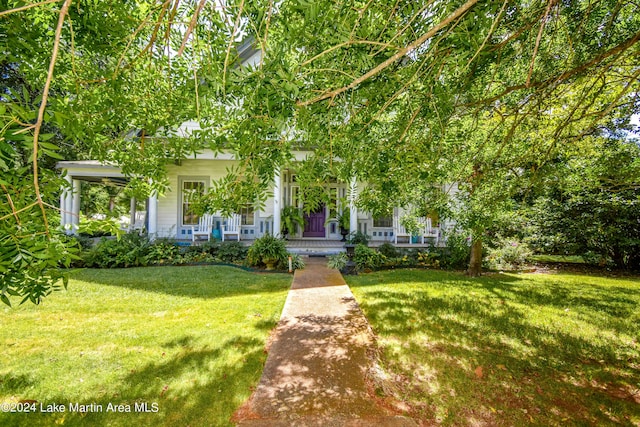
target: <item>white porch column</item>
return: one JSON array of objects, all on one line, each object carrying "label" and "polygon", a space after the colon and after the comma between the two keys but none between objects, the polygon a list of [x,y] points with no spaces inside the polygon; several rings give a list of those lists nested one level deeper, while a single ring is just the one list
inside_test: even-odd
[{"label": "white porch column", "polygon": [[71,197],[72,199],[71,218],[72,230],[75,235],[78,231],[80,210],[81,192],[81,181],[73,178],[72,183],[72,189],[73,193]]},{"label": "white porch column", "polygon": [[66,174],[65,179],[69,185],[65,189],[63,193],[64,197],[64,203],[62,209],[61,215],[64,219],[63,223],[65,227],[66,232],[70,235],[73,231],[72,222],[72,217],[71,213],[73,208],[72,204],[73,200],[73,195],[72,191],[73,187],[73,181],[70,175]]},{"label": "white porch column", "polygon": [[129,230],[133,230],[135,225],[136,217],[136,207],[137,201],[135,197],[131,197],[130,200],[130,223]]},{"label": "white porch column", "polygon": [[147,232],[151,240],[155,240],[157,232],[157,193],[154,191],[151,195],[148,200],[148,210],[147,214],[148,220],[148,227]]},{"label": "white porch column", "polygon": [[62,186],[60,196],[60,202],[59,206],[60,210],[60,225],[63,230],[65,229],[66,221],[65,223],[66,218],[65,214],[66,204],[66,188]]},{"label": "white porch column", "polygon": [[355,202],[357,198],[357,184],[356,179],[357,178],[353,177],[350,184],[349,192],[348,196],[349,200],[350,214],[350,232],[354,233],[358,231],[358,227],[357,208]]},{"label": "white porch column", "polygon": [[273,221],[273,225],[272,236],[279,236],[281,233],[281,208],[282,210],[281,179],[280,170],[276,169],[274,176],[274,185],[273,196],[274,202]]}]

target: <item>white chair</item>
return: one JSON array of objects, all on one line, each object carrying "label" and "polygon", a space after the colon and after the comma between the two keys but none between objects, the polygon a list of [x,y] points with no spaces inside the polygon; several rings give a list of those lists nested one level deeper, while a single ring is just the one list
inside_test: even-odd
[{"label": "white chair", "polygon": [[141,231],[145,228],[146,216],[146,211],[135,211],[134,223],[130,225],[130,231]]},{"label": "white chair", "polygon": [[425,238],[434,238],[434,245],[437,246],[439,238],[439,229],[436,227],[432,227],[432,222],[431,218],[427,218],[421,217],[423,218],[419,218],[419,222],[423,225],[421,235],[422,244],[426,243],[425,242]]},{"label": "white chair", "polygon": [[214,217],[208,214],[205,214],[200,217],[199,222],[197,226],[192,226],[192,242],[196,242],[196,236],[205,236],[207,239],[207,241],[210,241],[212,232],[213,225],[213,221]]},{"label": "white chair", "polygon": [[412,239],[410,234],[406,231],[405,227],[401,224],[399,216],[394,215],[393,220],[394,236],[394,240],[395,244],[398,244],[398,237],[406,237],[408,238],[408,242],[411,243]]},{"label": "white chair", "polygon": [[241,229],[241,216],[238,214],[232,214],[230,217],[226,218],[225,224],[223,226],[222,224],[221,240],[225,242],[225,235],[237,235],[237,241],[240,241]]}]

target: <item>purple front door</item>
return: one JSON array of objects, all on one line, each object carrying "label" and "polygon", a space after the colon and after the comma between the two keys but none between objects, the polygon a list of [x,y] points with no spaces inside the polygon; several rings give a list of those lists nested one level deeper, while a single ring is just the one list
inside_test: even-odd
[{"label": "purple front door", "polygon": [[305,221],[305,229],[304,227],[303,237],[325,237],[325,206],[323,205],[317,209],[317,212],[312,212],[304,215]]}]

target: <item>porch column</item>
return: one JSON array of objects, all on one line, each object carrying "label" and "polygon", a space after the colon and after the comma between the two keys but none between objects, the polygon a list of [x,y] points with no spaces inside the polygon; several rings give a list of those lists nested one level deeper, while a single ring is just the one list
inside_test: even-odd
[{"label": "porch column", "polygon": [[350,232],[354,233],[358,231],[358,227],[357,208],[355,203],[357,196],[357,184],[356,179],[357,178],[353,177],[350,184],[349,192],[348,197],[349,195],[350,219]]},{"label": "porch column", "polygon": [[136,206],[137,202],[135,197],[131,197],[130,202],[130,223],[129,230],[133,230],[135,225],[136,215]]},{"label": "porch column", "polygon": [[151,240],[155,240],[157,232],[157,194],[154,190],[148,200],[148,209],[147,213],[148,219],[148,226],[147,233]]},{"label": "porch column", "polygon": [[66,207],[66,187],[63,186],[61,187],[60,200],[59,206],[60,210],[59,212],[60,216],[60,225],[63,230],[65,229],[66,221],[65,211]]},{"label": "porch column", "polygon": [[77,234],[78,230],[79,222],[80,209],[81,191],[81,181],[73,178],[72,183],[72,191],[73,193],[71,197],[71,212],[70,216],[72,226],[73,234]]},{"label": "porch column", "polygon": [[67,174],[65,178],[68,184],[63,192],[64,196],[64,206],[63,204],[61,215],[64,219],[63,223],[67,234],[71,234],[73,232],[72,223],[72,216],[71,214],[73,206],[72,207],[72,202],[73,194],[72,196],[73,182],[71,176]]},{"label": "porch column", "polygon": [[273,225],[272,236],[279,236],[281,233],[281,198],[281,179],[280,170],[276,168],[274,176],[274,185],[273,196],[274,202],[273,221]]}]

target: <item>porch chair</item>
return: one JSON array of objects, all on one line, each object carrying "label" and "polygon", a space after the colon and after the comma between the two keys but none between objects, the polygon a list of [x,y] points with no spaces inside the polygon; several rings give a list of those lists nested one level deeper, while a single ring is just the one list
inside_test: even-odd
[{"label": "porch chair", "polygon": [[412,242],[412,238],[411,234],[406,231],[405,227],[401,224],[400,220],[400,216],[394,215],[393,218],[394,240],[395,244],[398,244],[398,237],[406,237],[408,238],[408,242],[410,243]]},{"label": "porch chair", "polygon": [[145,228],[146,216],[146,211],[136,211],[135,213],[134,220],[133,224],[130,224],[130,230],[128,231],[141,231]]},{"label": "porch chair", "polygon": [[428,217],[427,218],[421,217],[423,218],[419,218],[419,222],[423,225],[421,233],[422,244],[426,243],[425,242],[425,238],[434,238],[434,245],[437,246],[439,238],[439,229],[436,227],[432,227],[432,219]]},{"label": "porch chair", "polygon": [[221,240],[225,242],[225,235],[237,235],[237,241],[240,241],[241,229],[241,216],[238,214],[232,214],[231,217],[226,218],[225,224],[223,226],[222,224]]},{"label": "porch chair", "polygon": [[191,238],[192,236],[192,241],[194,244],[196,240],[196,236],[205,236],[209,242],[210,240],[212,232],[213,222],[214,217],[209,214],[205,214],[200,217],[199,222],[197,226],[191,226],[192,231]]}]

